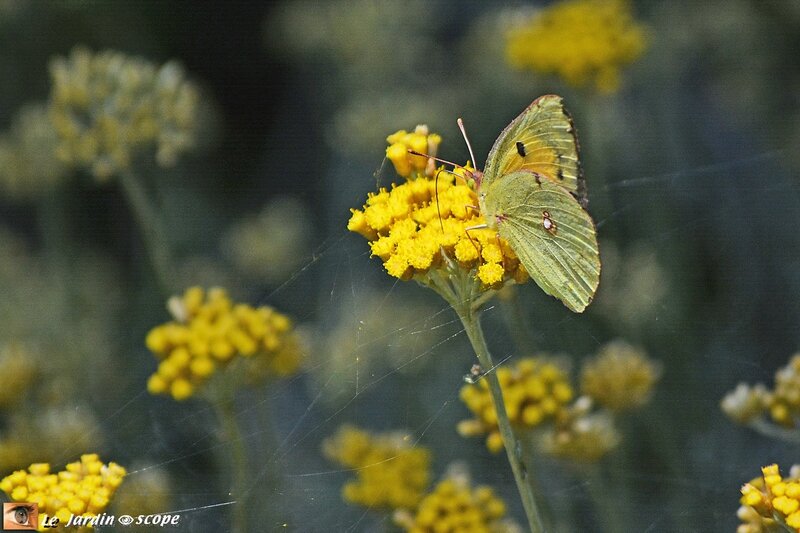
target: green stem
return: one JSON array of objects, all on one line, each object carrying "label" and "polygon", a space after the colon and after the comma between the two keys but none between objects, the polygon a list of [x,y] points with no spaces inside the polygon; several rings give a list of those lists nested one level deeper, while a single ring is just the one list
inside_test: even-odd
[{"label": "green stem", "polygon": [[[237,421],[234,395],[232,391],[221,395],[213,403],[224,434],[224,441],[227,445],[226,449],[230,450],[230,461],[232,473],[232,497],[236,500],[233,506],[233,512],[232,533],[246,533],[247,529],[247,504],[246,500],[247,486],[247,463],[246,452]],[[227,386],[220,388],[227,390]]]},{"label": "green stem", "polygon": [[479,312],[466,301],[465,305],[455,307],[481,365],[486,371],[484,378],[488,380],[490,391],[497,415],[499,429],[523,504],[531,532],[536,533],[545,532],[540,513],[536,503],[531,459],[524,451],[525,449],[514,432],[506,412],[502,391],[497,375],[493,370],[494,364],[486,343],[479,320]]},{"label": "green stem", "polygon": [[800,444],[800,432],[796,429],[790,429],[778,426],[762,419],[756,419],[746,425],[765,436],[777,439],[794,444]]},{"label": "green stem", "polygon": [[142,237],[158,281],[164,291],[170,295],[177,288],[174,283],[174,270],[168,241],[161,214],[149,199],[140,179],[133,171],[129,170],[120,173],[118,178],[121,184],[130,207],[141,231]]},{"label": "green stem", "polygon": [[[626,514],[620,510],[620,500],[618,492],[609,487],[609,481],[602,475],[600,464],[586,464],[583,469],[588,481],[588,489],[594,504],[594,507],[597,514],[598,521],[604,525],[603,530],[614,533],[627,531],[623,518]],[[626,501],[623,497],[622,502]]]},{"label": "green stem", "polygon": [[521,305],[517,290],[514,290],[514,287],[510,287],[507,295],[501,299],[503,311],[509,326],[510,331],[515,344],[519,352],[525,354],[533,353],[534,342],[530,330],[526,325],[525,311]]}]

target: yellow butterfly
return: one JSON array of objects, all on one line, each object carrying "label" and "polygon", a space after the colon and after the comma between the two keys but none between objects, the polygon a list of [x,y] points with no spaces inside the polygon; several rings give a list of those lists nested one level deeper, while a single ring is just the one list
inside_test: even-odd
[{"label": "yellow butterfly", "polygon": [[[581,312],[590,304],[598,286],[601,266],[594,224],[585,208],[588,203],[585,182],[580,164],[578,143],[571,117],[564,108],[561,97],[554,95],[546,95],[538,98],[502,131],[488,155],[484,171],[470,171],[486,226],[497,230],[498,234],[508,242],[533,280],[548,294],[560,300],[573,312]],[[475,159],[460,118],[459,124],[474,163]]]}]

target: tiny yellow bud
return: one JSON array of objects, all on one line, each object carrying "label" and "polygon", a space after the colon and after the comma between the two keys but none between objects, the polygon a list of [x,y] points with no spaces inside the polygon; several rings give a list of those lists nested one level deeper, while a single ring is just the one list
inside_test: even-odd
[{"label": "tiny yellow bud", "polygon": [[172,384],[170,388],[171,394],[175,400],[180,401],[184,400],[190,397],[193,393],[194,389],[190,382],[184,379],[176,379]]}]

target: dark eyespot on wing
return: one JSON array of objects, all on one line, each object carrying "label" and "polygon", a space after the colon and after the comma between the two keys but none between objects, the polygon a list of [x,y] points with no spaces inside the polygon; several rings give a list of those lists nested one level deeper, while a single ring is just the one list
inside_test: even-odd
[{"label": "dark eyespot on wing", "polygon": [[525,157],[526,153],[525,146],[523,142],[517,141],[516,144],[516,148],[518,153],[521,157]]}]

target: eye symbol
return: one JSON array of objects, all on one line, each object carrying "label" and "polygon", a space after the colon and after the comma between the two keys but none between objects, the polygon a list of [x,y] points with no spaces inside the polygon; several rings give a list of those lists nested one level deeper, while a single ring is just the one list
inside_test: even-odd
[{"label": "eye symbol", "polygon": [[14,509],[14,520],[20,525],[27,525],[29,517],[29,513],[28,508],[23,506],[19,506]]},{"label": "eye symbol", "polygon": [[4,530],[35,530],[38,525],[38,505],[26,503],[4,502],[3,505],[3,526]]}]

